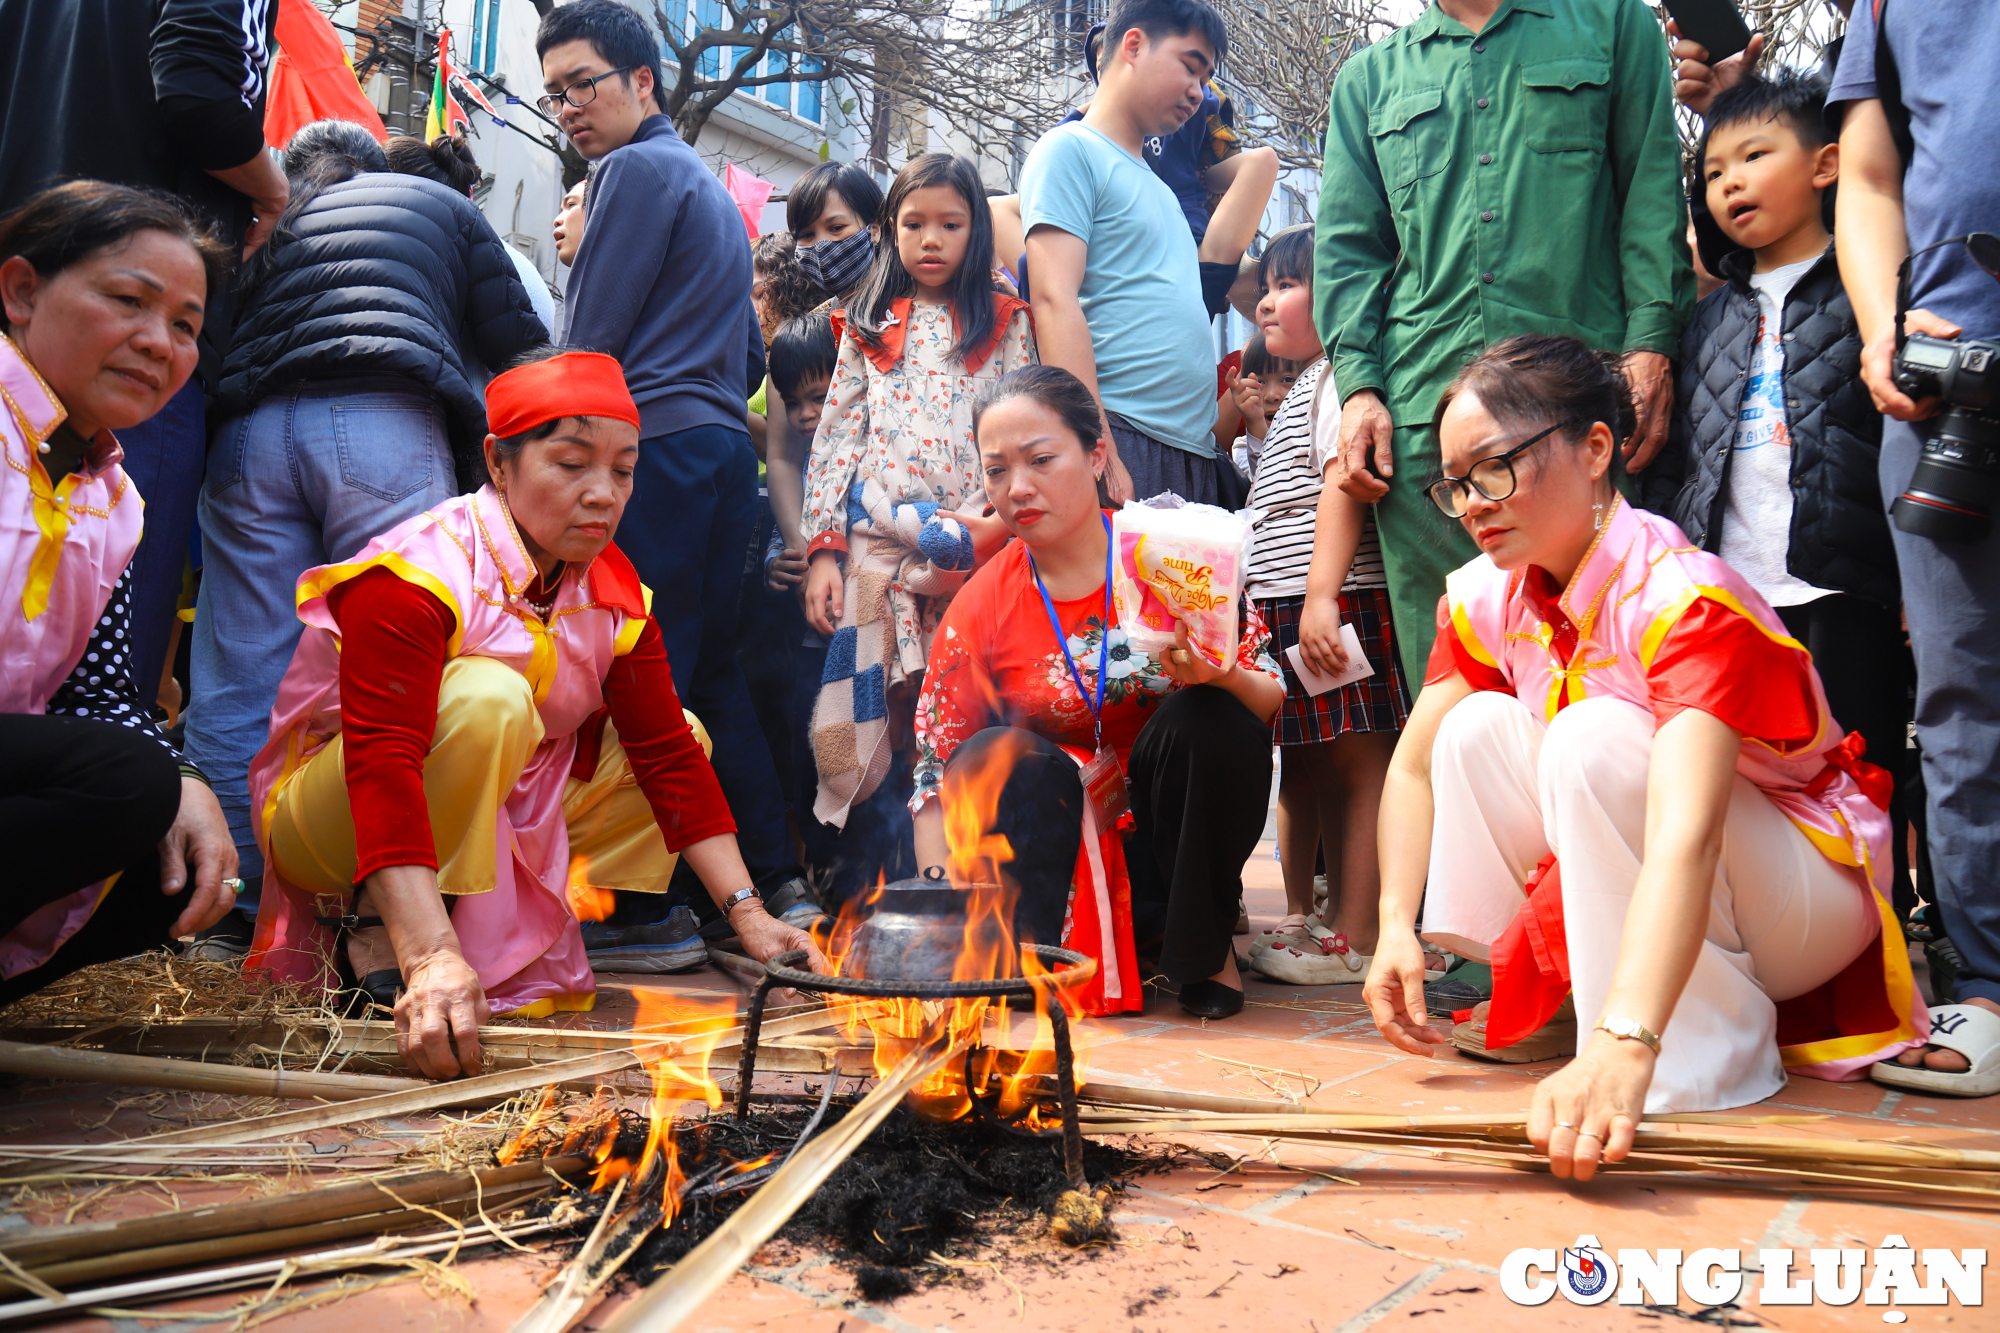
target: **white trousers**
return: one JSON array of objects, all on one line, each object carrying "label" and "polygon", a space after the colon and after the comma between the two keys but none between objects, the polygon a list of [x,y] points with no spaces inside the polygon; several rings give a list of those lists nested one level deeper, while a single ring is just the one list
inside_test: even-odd
[{"label": "white trousers", "polygon": [[[1423,937],[1472,958],[1486,959],[1524,901],[1523,886],[1545,854],[1557,853],[1580,1046],[1591,1038],[1617,966],[1629,902],[1642,864],[1654,720],[1647,710],[1623,700],[1600,698],[1571,703],[1548,725],[1513,695],[1479,691],[1452,708],[1440,727],[1431,759],[1435,812]],[[1881,928],[1878,912],[1859,872],[1830,862],[1752,783],[1738,775],[1731,795],[1704,945],[1665,1030],[1646,1112],[1725,1110],[1770,1097],[1786,1083],[1776,1039],[1776,1002],[1807,993],[1833,977],[1869,947]]]}]

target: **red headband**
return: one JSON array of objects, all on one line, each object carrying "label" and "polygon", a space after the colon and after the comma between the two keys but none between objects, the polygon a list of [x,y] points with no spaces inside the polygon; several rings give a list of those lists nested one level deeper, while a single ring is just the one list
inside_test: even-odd
[{"label": "red headband", "polygon": [[608,417],[640,427],[639,413],[627,387],[619,361],[609,355],[589,352],[569,352],[507,371],[491,379],[486,392],[488,424],[491,433],[502,438],[518,435],[548,422],[570,416]]}]

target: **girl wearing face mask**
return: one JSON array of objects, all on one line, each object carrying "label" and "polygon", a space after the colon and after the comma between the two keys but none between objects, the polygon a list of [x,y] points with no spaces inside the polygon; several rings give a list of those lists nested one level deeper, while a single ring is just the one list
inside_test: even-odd
[{"label": "girl wearing face mask", "polygon": [[487,485],[392,527],[346,561],[306,571],[296,599],[306,629],[279,690],[268,742],[250,766],[257,837],[266,858],[266,896],[249,965],[301,983],[326,982],[329,953],[370,1001],[394,1008],[400,1053],[423,1076],[450,1077],[479,1070],[477,1027],[489,1017],[591,1009],[596,989],[577,918],[603,914],[612,891],[663,892],[682,853],[755,958],[812,945],[807,936],[765,913],[737,848],[731,816],[699,740],[677,699],[661,635],[631,563],[611,542],[631,493],[640,418],[615,359],[544,347],[488,384]]},{"label": "girl wearing face mask", "polygon": [[[794,239],[797,263],[807,279],[821,290],[822,296],[809,313],[830,312],[841,307],[868,274],[874,261],[883,194],[871,175],[857,164],[825,162],[807,172],[788,190],[787,223]],[[767,431],[766,464],[769,499],[786,558],[801,562],[806,556],[800,521],[804,510],[804,472],[812,441],[794,438],[781,413],[771,413]],[[767,380],[764,388],[767,403],[775,394]]]},{"label": "girl wearing face mask", "polygon": [[[937,621],[974,566],[1008,539],[1003,522],[983,515],[985,497],[972,430],[972,403],[983,387],[1035,359],[1028,304],[991,288],[992,224],[984,191],[971,161],[945,154],[926,154],[909,163],[896,177],[883,213],[892,235],[845,314],[840,351],[812,448],[804,526],[809,563],[804,598],[807,620],[816,632],[833,637],[828,656],[852,665],[822,686],[812,725],[821,785],[813,813],[822,821],[843,826],[850,806],[871,796],[889,770],[891,750],[907,752],[908,696],[922,673]],[[863,691],[888,701],[886,714],[863,702]]]},{"label": "girl wearing face mask", "polygon": [[1613,486],[1621,442],[1632,428],[1631,397],[1613,359],[1566,338],[1532,335],[1505,340],[1471,363],[1443,396],[1436,419],[1443,475],[1427,493],[1485,552],[1449,576],[1426,681],[1396,750],[1380,807],[1381,939],[1363,993],[1383,1034],[1403,1051],[1430,1056],[1448,1039],[1426,1022],[1418,906],[1426,939],[1494,965],[1495,991],[1450,1038],[1465,1053],[1503,1059],[1578,1058],[1537,1085],[1527,1128],[1560,1176],[1584,1179],[1628,1154],[1643,1114],[1732,1108],[1777,1093],[1789,1072],[1845,1080],[1921,1040],[1929,1024],[1886,893],[1890,865],[1887,781],[1832,718],[1810,656],[1745,579],[1658,516],[1631,508]]},{"label": "girl wearing face mask", "polygon": [[85,180],[50,188],[0,219],[0,396],[0,446],[7,463],[0,478],[0,764],[9,776],[0,801],[0,844],[8,848],[9,872],[0,905],[0,1004],[8,1003],[88,964],[155,948],[216,922],[233,904],[238,862],[226,822],[201,770],[183,761],[149,716],[153,681],[134,681],[130,564],[141,535],[143,502],[123,469],[118,433],[150,419],[193,375],[205,310],[228,262],[221,240],[169,195]]}]

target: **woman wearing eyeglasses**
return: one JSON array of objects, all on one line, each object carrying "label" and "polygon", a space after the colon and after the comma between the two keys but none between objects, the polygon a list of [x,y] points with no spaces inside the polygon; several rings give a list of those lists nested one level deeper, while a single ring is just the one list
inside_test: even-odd
[{"label": "woman wearing eyeglasses", "polygon": [[1528,1131],[1560,1175],[1584,1179],[1627,1154],[1642,1114],[1733,1107],[1773,1095],[1790,1071],[1844,1081],[1921,1040],[1929,1025],[1888,905],[1888,781],[1831,717],[1809,655],[1745,579],[1660,517],[1627,506],[1614,487],[1620,442],[1632,427],[1631,397],[1614,361],[1566,338],[1524,335],[1490,348],[1443,395],[1436,420],[1444,474],[1428,491],[1441,511],[1460,522],[1484,553],[1449,576],[1426,680],[1392,762],[1381,805],[1382,935],[1364,994],[1383,1034],[1403,1051],[1430,1056],[1448,1040],[1425,1016],[1418,907],[1425,939],[1494,965],[1495,991],[1454,1033],[1460,1050],[1502,1060],[1579,1057],[1537,1085]]}]

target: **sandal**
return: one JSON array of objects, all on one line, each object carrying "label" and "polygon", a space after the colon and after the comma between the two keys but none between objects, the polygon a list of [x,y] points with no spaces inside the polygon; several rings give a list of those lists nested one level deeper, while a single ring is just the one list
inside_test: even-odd
[{"label": "sandal", "polygon": [[391,1012],[404,987],[400,968],[377,969],[357,978],[346,946],[353,931],[385,926],[380,916],[349,915],[340,917],[318,917],[317,922],[335,929],[334,956],[337,973],[343,984],[336,998],[342,1017],[367,1019],[375,1007]]},{"label": "sandal", "polygon": [[1331,934],[1318,919],[1317,915],[1309,916],[1291,914],[1282,919],[1276,928],[1258,933],[1248,945],[1248,957],[1253,961],[1271,948],[1296,942],[1304,943],[1323,935]]},{"label": "sandal", "polygon": [[1897,1064],[1891,1057],[1869,1067],[1873,1081],[1894,1087],[1951,1096],[1978,1097],[2000,1093],[2000,1016],[1978,1005],[1956,1004],[1932,1009],[1929,1045],[1957,1052],[1967,1058],[1969,1069],[1954,1073]]},{"label": "sandal", "polygon": [[1464,1020],[1455,1023],[1451,1040],[1457,1049],[1473,1058],[1504,1063],[1527,1063],[1574,1055],[1577,1051],[1578,1026],[1572,997],[1567,997],[1550,1021],[1517,1043],[1496,1049],[1487,1047],[1487,1019],[1491,1001],[1483,1001],[1473,1007]]}]

